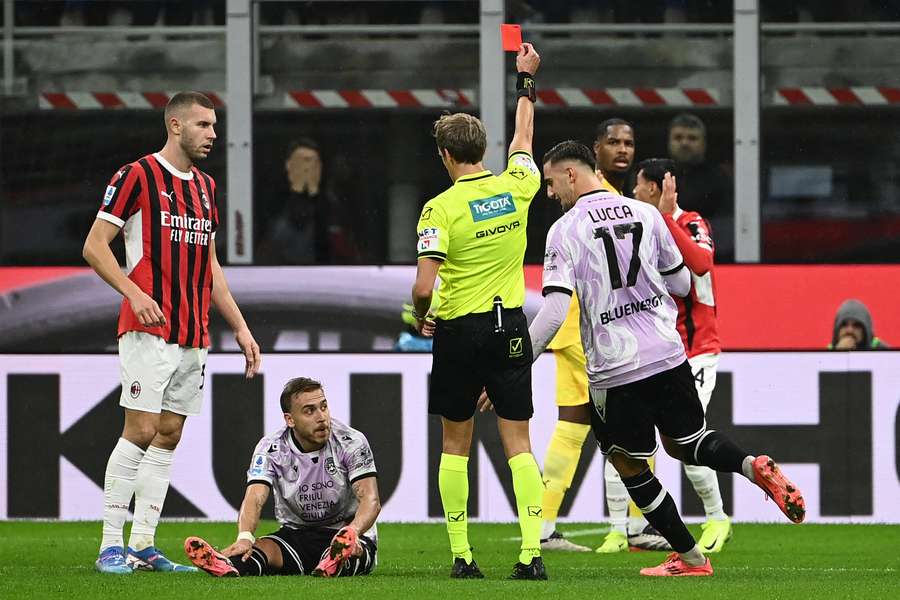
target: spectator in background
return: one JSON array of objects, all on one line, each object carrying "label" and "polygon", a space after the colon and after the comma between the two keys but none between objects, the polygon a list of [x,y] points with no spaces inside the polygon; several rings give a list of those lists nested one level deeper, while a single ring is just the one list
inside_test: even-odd
[{"label": "spectator in background", "polygon": [[323,180],[323,163],[319,144],[311,138],[300,138],[290,143],[284,165],[287,178],[288,189],[281,199],[262,208],[260,214],[264,221],[264,236],[257,249],[257,264],[326,264],[356,262],[358,258],[358,251],[351,238],[351,230],[343,220],[347,212],[332,191],[328,189]]},{"label": "spectator in background", "polygon": [[889,348],[885,343],[874,335],[872,317],[867,307],[860,301],[853,299],[848,299],[842,303],[835,316],[832,341],[828,349],[837,350],[876,350]]},{"label": "spectator in background", "polygon": [[[45,21],[50,17],[56,22],[44,22],[43,25],[83,26],[153,26],[159,24],[170,26],[182,26],[224,24],[225,0],[194,0],[187,2],[180,0],[66,0],[62,2],[29,2],[24,4],[39,5]],[[58,6],[54,15],[53,5]]]},{"label": "spectator in background", "polygon": [[717,262],[734,262],[734,243],[733,184],[731,178],[721,167],[706,161],[707,139],[705,123],[693,114],[683,113],[673,117],[668,130],[669,157],[676,162],[675,176],[678,182],[679,203],[684,209],[702,214],[708,219],[717,241]]}]

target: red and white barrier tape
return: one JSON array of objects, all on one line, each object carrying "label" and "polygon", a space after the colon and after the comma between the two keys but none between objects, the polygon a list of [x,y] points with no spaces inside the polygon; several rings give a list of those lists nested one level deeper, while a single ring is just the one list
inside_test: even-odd
[{"label": "red and white barrier tape", "polygon": [[[465,109],[478,107],[476,93],[470,89],[410,89],[400,90],[363,89],[359,90],[299,90],[283,94],[282,108],[306,110],[363,109]],[[538,90],[537,106],[544,108],[586,108],[597,107],[656,108],[663,107],[686,108],[723,107],[719,90],[706,88],[547,88]],[[858,86],[843,88],[801,87],[777,89],[771,98],[770,106],[884,106],[900,104],[900,87]],[[123,109],[162,109],[175,92],[44,92],[39,95],[39,105],[41,109],[96,110]],[[224,107],[225,93],[207,92],[217,108]]]}]

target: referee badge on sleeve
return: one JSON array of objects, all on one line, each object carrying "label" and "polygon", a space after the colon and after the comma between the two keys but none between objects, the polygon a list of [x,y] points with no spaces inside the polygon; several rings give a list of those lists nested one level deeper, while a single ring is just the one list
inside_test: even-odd
[{"label": "referee badge on sleeve", "polygon": [[512,156],[511,162],[516,165],[528,170],[534,175],[539,175],[540,173],[532,157],[523,153],[519,153]]},{"label": "referee badge on sleeve", "polygon": [[419,233],[418,250],[420,252],[431,250],[437,250],[439,246],[439,229],[435,227],[423,228]]}]

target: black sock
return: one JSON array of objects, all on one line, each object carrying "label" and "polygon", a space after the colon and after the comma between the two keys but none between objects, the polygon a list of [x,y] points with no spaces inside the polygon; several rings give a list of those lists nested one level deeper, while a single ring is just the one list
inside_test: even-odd
[{"label": "black sock", "polygon": [[232,563],[242,577],[247,576],[261,576],[266,573],[268,566],[268,560],[266,555],[258,548],[254,546],[251,551],[250,557],[244,562],[239,555],[232,558]]},{"label": "black sock", "polygon": [[722,433],[710,430],[693,445],[688,445],[685,449],[688,464],[693,464],[706,466],[716,471],[742,473],[742,463],[749,453],[740,448]]},{"label": "black sock", "polygon": [[376,552],[376,543],[364,536],[360,536],[359,539],[363,552],[360,556],[351,557],[345,564],[338,576],[368,575],[374,567]]},{"label": "black sock", "polygon": [[678,513],[674,501],[655,476],[649,468],[635,477],[621,477],[632,499],[641,510],[647,520],[670,544],[675,551],[683,553],[693,549],[696,543]]}]

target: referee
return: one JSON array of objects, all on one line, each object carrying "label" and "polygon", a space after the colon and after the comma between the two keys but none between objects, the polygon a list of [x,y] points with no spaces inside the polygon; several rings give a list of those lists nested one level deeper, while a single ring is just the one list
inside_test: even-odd
[{"label": "referee", "polygon": [[[417,329],[424,335],[434,337],[432,369],[429,394],[429,412],[442,417],[443,442],[439,476],[439,486],[453,557],[452,578],[483,578],[471,553],[467,532],[468,464],[477,399],[485,389],[495,407],[500,435],[511,471],[522,537],[521,551],[511,579],[547,579],[540,553],[542,482],[540,472],[530,449],[529,421],[533,413],[531,383],[531,344],[522,307],[524,300],[523,264],[529,204],[541,185],[540,172],[532,157],[534,77],[541,58],[530,44],[524,43],[517,56],[517,104],[514,135],[509,150],[507,170],[496,177],[482,165],[486,146],[486,133],[482,122],[470,115],[462,113],[442,116],[433,124],[438,153],[454,185],[425,204],[417,226],[418,269],[412,293]],[[439,305],[436,315],[429,314],[435,281],[440,273]]]}]

